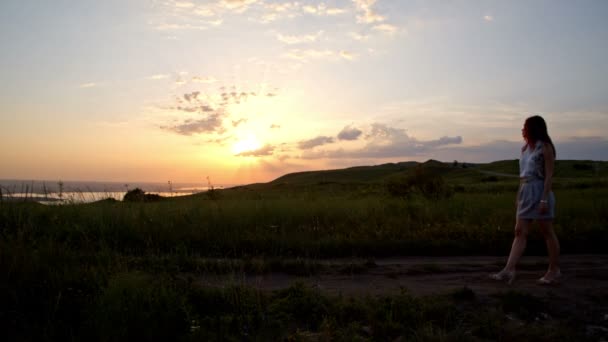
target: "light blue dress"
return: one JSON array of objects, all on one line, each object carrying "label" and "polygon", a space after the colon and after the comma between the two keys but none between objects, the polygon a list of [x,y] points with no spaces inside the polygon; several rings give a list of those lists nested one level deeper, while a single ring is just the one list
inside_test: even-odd
[{"label": "light blue dress", "polygon": [[543,141],[538,141],[533,148],[528,147],[522,152],[519,163],[520,171],[520,177],[522,180],[519,191],[519,197],[517,209],[517,218],[522,219],[534,219],[538,220],[549,219],[553,219],[555,214],[555,198],[553,192],[549,193],[547,200],[548,209],[545,213],[541,214],[539,210],[540,202],[543,195],[545,175],[545,163],[543,151]]}]

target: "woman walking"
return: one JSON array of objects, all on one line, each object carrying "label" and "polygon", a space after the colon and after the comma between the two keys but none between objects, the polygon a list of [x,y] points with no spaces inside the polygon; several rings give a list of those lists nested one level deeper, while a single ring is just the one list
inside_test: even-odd
[{"label": "woman walking", "polygon": [[520,168],[520,185],[516,201],[517,207],[517,219],[515,229],[515,234],[507,264],[499,273],[493,274],[489,277],[495,280],[505,281],[510,284],[516,279],[516,266],[526,247],[528,232],[533,221],[537,221],[546,242],[549,258],[549,266],[545,275],[538,280],[538,284],[549,285],[558,282],[561,274],[558,262],[560,250],[559,242],[553,229],[553,221],[555,210],[555,199],[552,190],[552,178],[556,153],[555,148],[548,134],[545,120],[539,116],[534,116],[527,118],[521,133],[526,143],[523,147],[519,164]]}]

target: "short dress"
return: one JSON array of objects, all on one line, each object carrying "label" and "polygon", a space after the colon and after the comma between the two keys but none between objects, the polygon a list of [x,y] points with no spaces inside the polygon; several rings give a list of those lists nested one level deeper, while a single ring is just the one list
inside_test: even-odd
[{"label": "short dress", "polygon": [[547,200],[547,210],[542,215],[539,210],[540,202],[543,196],[545,172],[545,164],[543,150],[543,142],[539,140],[532,149],[529,145],[522,153],[519,163],[521,184],[520,183],[517,211],[517,218],[521,219],[542,220],[553,219],[555,214],[555,198],[553,192],[549,192]]}]

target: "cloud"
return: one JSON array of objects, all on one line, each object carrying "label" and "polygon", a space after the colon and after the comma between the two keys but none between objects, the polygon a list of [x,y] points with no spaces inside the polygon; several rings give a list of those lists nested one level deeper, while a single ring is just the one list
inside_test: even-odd
[{"label": "cloud", "polygon": [[362,131],[354,127],[349,126],[345,126],[342,130],[338,135],[338,139],[341,140],[356,140],[361,136],[362,132]]},{"label": "cloud", "polygon": [[335,150],[318,151],[306,152],[302,154],[302,158],[307,159],[332,158],[350,158],[354,159],[369,158],[377,159],[382,158],[412,157],[430,153],[435,149],[446,146],[461,144],[463,140],[461,136],[453,137],[444,137],[434,140],[422,141],[409,136],[404,129],[390,127],[384,124],[378,123],[373,123],[370,131],[366,136],[368,142],[363,148],[352,150],[339,149]]},{"label": "cloud", "polygon": [[328,8],[325,13],[330,16],[342,14],[346,12],[346,10],[345,9],[337,8]]},{"label": "cloud", "polygon": [[278,95],[274,93],[259,94],[252,91],[237,91],[235,86],[227,87],[223,86],[218,88],[217,93],[210,93],[198,91],[187,92],[174,98],[174,104],[163,108],[175,111],[187,118],[179,117],[174,123],[167,125],[161,125],[162,129],[175,133],[188,136],[196,134],[223,134],[230,128],[235,128],[246,122],[248,118],[237,117],[233,117],[230,112],[232,105],[244,103],[250,98],[258,96],[271,97]]},{"label": "cloud", "polygon": [[319,4],[315,6],[313,5],[308,5],[302,6],[302,9],[305,13],[318,15],[322,16],[326,16],[337,15],[347,12],[346,11],[345,9],[337,8],[328,8],[326,4],[322,3]]},{"label": "cloud", "polygon": [[340,56],[345,59],[349,60],[353,60],[355,57],[355,55],[347,51],[340,51]]},{"label": "cloud", "polygon": [[381,25],[376,25],[372,27],[372,29],[378,31],[388,34],[393,34],[397,32],[397,27],[393,25],[387,24],[379,24]]},{"label": "cloud", "polygon": [[284,35],[280,33],[277,34],[277,39],[282,42],[291,45],[295,44],[308,43],[315,42],[323,33],[323,31],[318,31],[318,32],[314,34],[300,35]]},{"label": "cloud", "polygon": [[386,18],[376,13],[372,6],[376,3],[376,0],[353,0],[356,8],[359,13],[357,17],[357,22],[362,23],[370,24],[371,23],[383,22]]},{"label": "cloud", "polygon": [[209,84],[217,82],[217,80],[213,77],[205,77],[195,76],[190,80],[194,83],[200,83]]},{"label": "cloud", "polygon": [[318,137],[308,140],[300,141],[297,146],[301,149],[311,149],[317,146],[320,146],[326,144],[332,143],[334,142],[334,138],[326,136],[318,136]]},{"label": "cloud", "polygon": [[351,32],[350,35],[352,38],[358,41],[366,41],[369,39],[369,35],[366,35],[354,32]]},{"label": "cloud", "polygon": [[183,123],[172,126],[161,126],[161,128],[179,134],[183,135],[190,136],[194,134],[209,133],[222,133],[226,130],[223,127],[223,120],[222,116],[218,113],[214,113],[204,118],[196,120],[190,119],[185,120]]},{"label": "cloud", "polygon": [[213,112],[214,110],[215,109],[208,105],[197,105],[187,107],[189,106],[183,107],[185,106],[179,106],[173,108],[180,111],[191,113],[196,112]]},{"label": "cloud", "polygon": [[194,3],[190,2],[185,2],[177,1],[176,3],[175,1],[175,6],[179,8],[192,8],[196,5]]},{"label": "cloud", "polygon": [[149,80],[160,80],[168,78],[171,75],[165,74],[154,74],[156,75],[152,75],[146,78]]},{"label": "cloud", "polygon": [[494,21],[494,17],[491,15],[486,15],[483,17],[484,21],[489,22]]},{"label": "cloud", "polygon": [[220,7],[228,10],[237,12],[238,13],[242,13],[246,11],[249,7],[250,5],[254,4],[259,1],[257,0],[221,0],[216,4]]},{"label": "cloud", "polygon": [[95,87],[99,85],[98,83],[90,82],[88,83],[84,83],[79,85],[79,88],[91,88]]},{"label": "cloud", "polygon": [[255,156],[255,157],[272,155],[274,150],[274,146],[270,145],[266,145],[256,150],[244,151],[236,155],[238,156]]},{"label": "cloud", "polygon": [[281,128],[281,126],[277,124],[271,124],[270,129],[277,129]]},{"label": "cloud", "polygon": [[207,26],[188,24],[182,24],[166,23],[163,23],[156,25],[155,28],[160,31],[168,31],[189,30],[207,30],[208,28]]},{"label": "cloud", "polygon": [[262,4],[265,12],[261,15],[259,19],[253,19],[259,22],[265,24],[284,18],[293,18],[297,16],[300,9],[300,4],[297,2],[270,3],[269,3],[262,2]]},{"label": "cloud", "polygon": [[187,102],[191,102],[197,100],[200,93],[199,91],[195,91],[193,92],[184,94],[183,97]]},{"label": "cloud", "polygon": [[342,51],[338,52],[330,50],[304,49],[292,49],[287,52],[283,57],[297,60],[304,63],[310,62],[312,60],[330,60],[337,61],[341,59],[351,60],[356,56],[351,53],[346,51]]},{"label": "cloud", "polygon": [[242,124],[247,122],[249,120],[245,118],[242,118],[237,120],[232,120],[232,125],[233,127],[237,127]]}]

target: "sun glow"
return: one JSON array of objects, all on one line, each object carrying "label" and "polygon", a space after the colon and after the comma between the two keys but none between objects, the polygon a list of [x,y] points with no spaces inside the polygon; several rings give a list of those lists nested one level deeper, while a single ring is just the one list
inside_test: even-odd
[{"label": "sun glow", "polygon": [[249,135],[249,136],[236,142],[233,146],[232,149],[233,154],[236,155],[246,152],[253,151],[260,149],[262,145],[258,139],[254,136],[253,135]]}]

